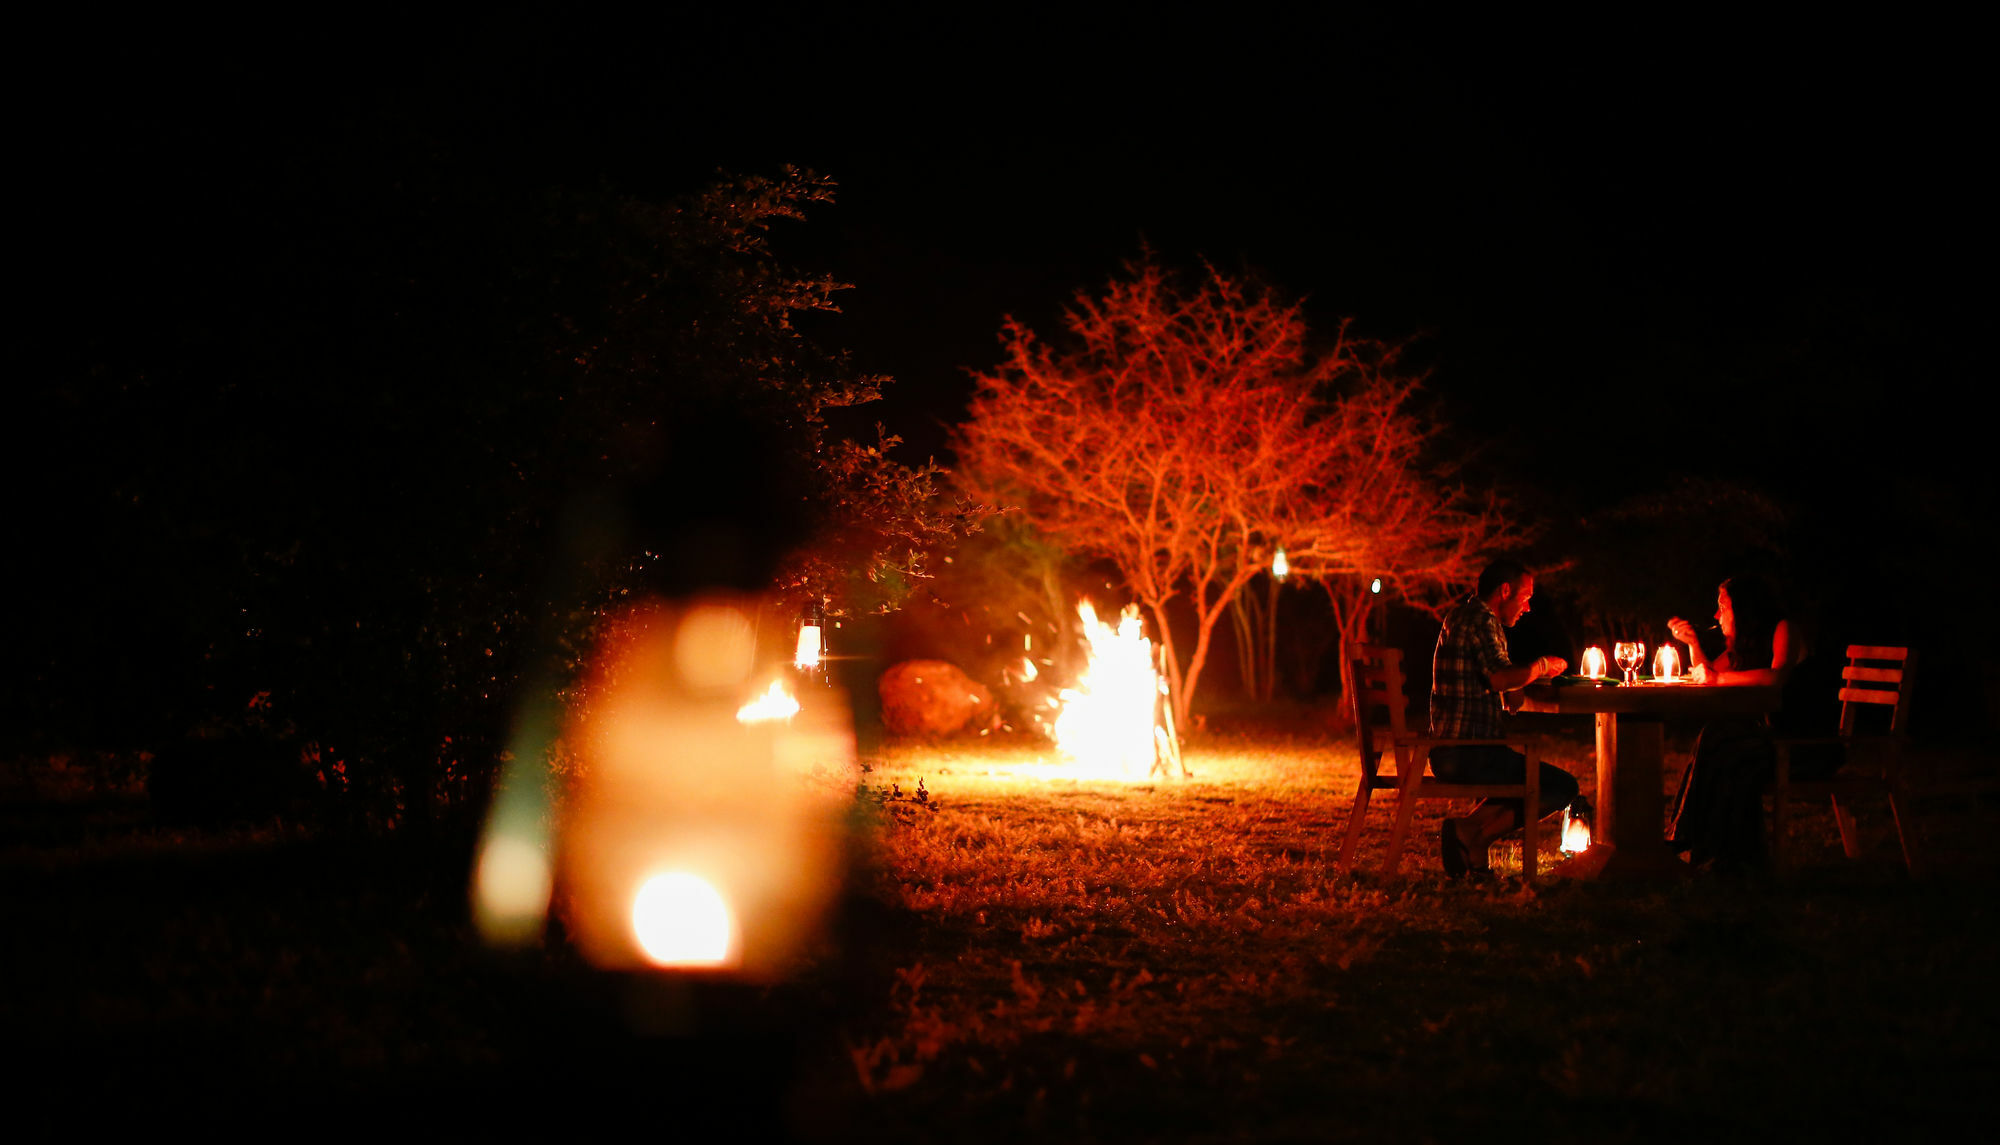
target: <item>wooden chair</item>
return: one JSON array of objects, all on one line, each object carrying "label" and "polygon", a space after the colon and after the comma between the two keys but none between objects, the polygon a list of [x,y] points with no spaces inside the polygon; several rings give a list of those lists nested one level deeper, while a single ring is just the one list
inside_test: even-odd
[{"label": "wooden chair", "polygon": [[[1392,877],[1400,870],[1406,834],[1418,799],[1522,798],[1529,809],[1539,807],[1539,764],[1522,739],[1431,739],[1412,733],[1407,725],[1401,649],[1364,644],[1347,646],[1343,652],[1352,668],[1349,692],[1350,711],[1354,719],[1362,773],[1339,857],[1339,870],[1350,871],[1372,793],[1379,789],[1397,792],[1395,816],[1384,869]],[[1509,785],[1454,784],[1425,776],[1431,749],[1441,746],[1489,746],[1508,746],[1528,757],[1525,783]],[[1531,813],[1523,833],[1523,875],[1531,881],[1537,876],[1538,820]],[[1385,754],[1394,760],[1395,773],[1385,775],[1379,767]],[[1378,726],[1370,719],[1375,708],[1386,710],[1386,725]]]},{"label": "wooden chair", "polygon": [[[1906,865],[1913,875],[1919,866],[1907,799],[1908,788],[1904,756],[1905,730],[1916,656],[1908,648],[1856,645],[1847,648],[1849,663],[1842,671],[1843,684],[1838,694],[1842,707],[1838,734],[1832,737],[1775,739],[1776,754],[1773,793],[1773,860],[1782,866],[1789,804],[1793,799],[1829,798],[1847,857],[1860,855],[1851,803],[1853,795],[1878,792],[1887,797]],[[1826,779],[1794,780],[1791,776],[1792,753],[1796,748],[1833,745],[1846,757],[1842,770]],[[1865,735],[1859,730],[1864,706],[1889,708],[1886,733]]]}]

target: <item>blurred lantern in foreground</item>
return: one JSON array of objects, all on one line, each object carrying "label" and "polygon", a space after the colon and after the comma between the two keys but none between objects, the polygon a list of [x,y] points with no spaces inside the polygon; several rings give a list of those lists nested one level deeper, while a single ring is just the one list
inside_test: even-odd
[{"label": "blurred lantern in foreground", "polygon": [[1656,651],[1653,674],[1658,682],[1676,682],[1680,679],[1681,667],[1677,649],[1668,644],[1662,644]]},{"label": "blurred lantern in foreground", "polygon": [[1281,581],[1285,579],[1289,572],[1289,563],[1283,548],[1280,544],[1276,550],[1272,565],[1272,574],[1275,579]]},{"label": "blurred lantern in foreground", "polygon": [[578,709],[567,714],[565,738],[576,758],[576,777],[539,864],[497,822],[488,826],[474,886],[475,914],[490,941],[531,938],[523,921],[501,926],[536,896],[546,905],[551,881],[572,940],[587,959],[602,969],[683,968],[767,981],[781,976],[815,939],[839,890],[843,850],[840,826],[855,783],[854,741],[844,698],[828,689],[809,689],[796,699],[783,686],[785,649],[759,654],[752,601],[720,595],[681,605],[640,606],[615,625],[592,665]]},{"label": "blurred lantern in foreground", "polygon": [[1591,844],[1590,807],[1579,794],[1564,811],[1562,837],[1560,847],[1565,854],[1576,854],[1587,850]]},{"label": "blurred lantern in foreground", "polygon": [[1171,728],[1164,724],[1163,685],[1154,662],[1152,643],[1143,636],[1137,605],[1127,605],[1116,628],[1099,621],[1091,603],[1085,600],[1077,608],[1089,646],[1088,662],[1080,681],[1060,693],[1061,709],[1053,729],[1058,747],[1091,775],[1107,778],[1143,778],[1179,755]]},{"label": "blurred lantern in foreground", "polygon": [[1580,671],[1583,676],[1592,679],[1601,679],[1605,677],[1607,669],[1607,661],[1603,649],[1598,646],[1591,646],[1585,650],[1581,659]]}]

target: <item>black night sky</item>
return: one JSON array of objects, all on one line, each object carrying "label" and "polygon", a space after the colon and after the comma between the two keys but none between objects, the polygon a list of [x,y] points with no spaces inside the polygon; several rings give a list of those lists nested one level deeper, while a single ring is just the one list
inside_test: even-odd
[{"label": "black night sky", "polygon": [[[664,199],[721,172],[771,173],[790,162],[838,179],[840,201],[778,234],[779,256],[855,284],[812,334],[897,380],[885,401],[858,412],[906,438],[905,458],[949,460],[946,434],[969,392],[967,370],[991,364],[1003,314],[1050,333],[1072,291],[1098,285],[1147,245],[1171,262],[1256,271],[1307,302],[1319,329],[1350,316],[1362,334],[1414,339],[1453,450],[1471,459],[1470,478],[1518,492],[1527,511],[1561,522],[1688,476],[1745,482],[1782,500],[1821,562],[1857,559],[1884,579],[1870,544],[1926,566],[1969,567],[1990,494],[1973,355],[1991,321],[1981,273],[1991,249],[1971,75],[1948,28],[1577,28],[1553,24],[1404,27],[1367,19],[1290,24],[1266,14],[1208,22],[1081,17],[1048,28],[966,15],[947,25],[805,17],[782,28],[714,20],[582,29],[515,21],[475,30],[282,34],[256,54],[130,43],[83,61],[35,125],[37,181],[60,372],[102,380],[203,368],[245,350],[229,367],[266,371],[338,356],[343,330],[395,323],[365,301],[402,250],[438,245],[394,214],[425,191],[499,200],[557,186]],[[79,428],[30,429],[17,463]],[[386,344],[428,354],[424,330],[398,329]],[[1920,589],[1932,596],[1965,590],[1969,568]],[[363,254],[339,235],[387,235]]]}]

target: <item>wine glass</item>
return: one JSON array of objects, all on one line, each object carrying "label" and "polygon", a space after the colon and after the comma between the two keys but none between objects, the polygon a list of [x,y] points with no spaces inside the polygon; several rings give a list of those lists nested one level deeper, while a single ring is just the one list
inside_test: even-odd
[{"label": "wine glass", "polygon": [[1617,642],[1614,647],[1614,660],[1625,673],[1625,684],[1632,685],[1636,683],[1635,670],[1643,661],[1645,646],[1642,642]]}]

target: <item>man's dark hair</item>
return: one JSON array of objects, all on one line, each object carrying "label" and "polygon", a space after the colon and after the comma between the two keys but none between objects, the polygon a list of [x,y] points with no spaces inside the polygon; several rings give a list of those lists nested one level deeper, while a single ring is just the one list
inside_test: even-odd
[{"label": "man's dark hair", "polygon": [[1530,570],[1518,561],[1506,557],[1490,562],[1483,570],[1478,580],[1477,595],[1483,599],[1490,596],[1503,584],[1513,584],[1530,575]]}]

